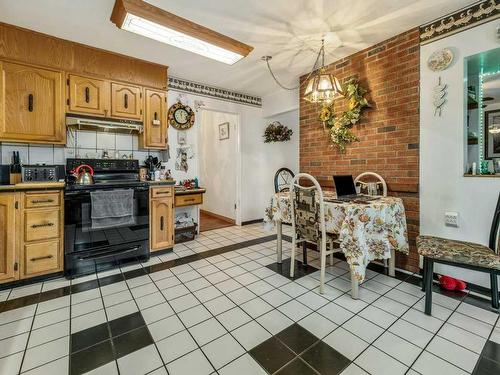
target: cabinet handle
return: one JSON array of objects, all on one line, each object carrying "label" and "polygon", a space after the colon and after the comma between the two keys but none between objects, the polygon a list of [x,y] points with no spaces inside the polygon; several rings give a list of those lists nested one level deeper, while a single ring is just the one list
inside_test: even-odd
[{"label": "cabinet handle", "polygon": [[164,218],[162,215],[160,218],[160,231],[163,231],[164,229]]},{"label": "cabinet handle", "polygon": [[54,223],[46,223],[42,224],[34,224],[30,227],[34,228],[45,227],[50,227],[54,226]]},{"label": "cabinet handle", "polygon": [[33,94],[29,94],[28,97],[28,110],[29,112],[33,112],[34,101]]},{"label": "cabinet handle", "polygon": [[31,262],[42,260],[49,259],[53,258],[53,255],[46,255],[48,256],[43,256],[31,258],[30,261],[33,261]]},{"label": "cabinet handle", "polygon": [[154,120],[157,120],[158,114],[157,116],[157,112],[154,112]]},{"label": "cabinet handle", "polygon": [[127,110],[128,106],[128,94],[124,94],[124,106]]},{"label": "cabinet handle", "polygon": [[90,92],[89,87],[86,87],[85,90],[85,99],[86,103],[89,103],[90,99]]},{"label": "cabinet handle", "polygon": [[14,265],[14,271],[17,271],[18,269],[18,262],[15,262]]},{"label": "cabinet handle", "polygon": [[195,198],[191,198],[187,199],[184,199],[184,201],[189,202],[195,201]]},{"label": "cabinet handle", "polygon": [[55,201],[52,199],[48,199],[44,200],[33,200],[30,202],[34,204],[47,203],[52,203]]}]

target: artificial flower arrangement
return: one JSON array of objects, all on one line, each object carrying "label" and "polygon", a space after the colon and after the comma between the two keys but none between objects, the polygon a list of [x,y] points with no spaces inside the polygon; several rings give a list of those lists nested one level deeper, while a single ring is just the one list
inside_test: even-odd
[{"label": "artificial flower arrangement", "polygon": [[348,144],[359,140],[354,133],[350,129],[360,120],[363,109],[371,106],[365,97],[366,91],[359,83],[356,78],[350,78],[343,86],[343,91],[344,97],[348,102],[348,109],[338,116],[335,116],[333,109],[333,102],[322,107],[319,112],[319,120],[323,122],[329,129],[330,137],[332,142],[341,152],[345,152],[345,149]]},{"label": "artificial flower arrangement", "polygon": [[279,122],[278,121],[274,121],[267,126],[263,135],[264,139],[264,143],[281,142],[290,141],[293,131]]}]

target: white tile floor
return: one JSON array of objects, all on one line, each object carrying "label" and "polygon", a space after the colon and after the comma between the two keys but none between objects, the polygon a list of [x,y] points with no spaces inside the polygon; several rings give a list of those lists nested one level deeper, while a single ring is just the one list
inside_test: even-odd
[{"label": "white tile floor", "polygon": [[[295,323],[351,361],[341,374],[461,374],[472,373],[487,340],[500,343],[500,322],[496,313],[435,293],[432,318],[423,314],[423,294],[418,286],[371,271],[367,272],[367,280],[360,288],[360,300],[352,300],[349,294],[350,282],[347,263],[337,260],[334,266],[328,267],[328,282],[323,295],[318,293],[319,271],[292,282],[264,266],[275,262],[275,241],[271,241],[243,248],[85,291],[0,313],[0,374],[80,374],[70,365],[71,341],[76,333],[139,311],[151,336],[151,343],[94,369],[92,374],[258,374],[267,373],[261,366],[252,349]],[[233,227],[202,233],[195,241],[175,246],[174,252],[156,257],[145,263],[83,277],[72,281],[72,285],[94,280],[178,258],[270,235],[258,224],[241,228]],[[67,280],[60,279],[0,292],[0,298],[9,300],[70,285]],[[314,364],[309,363],[311,374],[323,373]],[[284,242],[285,256],[289,256],[291,244]],[[317,258],[311,253],[310,265],[317,265]]]}]

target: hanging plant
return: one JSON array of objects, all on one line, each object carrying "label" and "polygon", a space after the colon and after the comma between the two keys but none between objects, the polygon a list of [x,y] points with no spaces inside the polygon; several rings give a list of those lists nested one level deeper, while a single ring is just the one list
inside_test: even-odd
[{"label": "hanging plant", "polygon": [[263,135],[264,139],[264,143],[281,142],[290,141],[293,131],[279,122],[278,121],[274,121],[267,126]]},{"label": "hanging plant", "polygon": [[319,120],[323,122],[329,129],[331,141],[341,152],[345,152],[346,145],[359,140],[354,133],[350,129],[360,120],[363,109],[371,106],[365,97],[366,91],[355,78],[350,78],[343,86],[344,97],[348,102],[348,109],[338,116],[334,116],[333,104],[326,105],[321,108],[319,112]]}]

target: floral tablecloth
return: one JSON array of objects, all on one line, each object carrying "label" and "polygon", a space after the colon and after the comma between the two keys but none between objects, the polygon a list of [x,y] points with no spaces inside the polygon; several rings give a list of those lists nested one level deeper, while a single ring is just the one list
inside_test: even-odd
[{"label": "floral tablecloth", "polygon": [[[344,202],[336,202],[328,201],[335,199],[335,192],[324,192],[325,222],[327,232],[337,234],[341,248],[352,271],[359,282],[364,280],[366,267],[373,259],[387,259],[391,257],[391,250],[399,251],[408,254],[409,250],[404,206],[401,199],[396,197],[383,197],[366,203]],[[285,223],[291,223],[291,211],[288,191],[273,195],[270,205],[266,210],[265,221],[271,223],[280,220]]]}]

